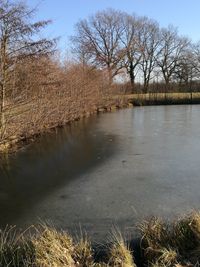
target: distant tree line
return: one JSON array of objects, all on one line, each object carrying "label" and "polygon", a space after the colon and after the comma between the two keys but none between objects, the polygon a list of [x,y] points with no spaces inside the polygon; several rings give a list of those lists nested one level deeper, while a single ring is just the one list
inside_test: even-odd
[{"label": "distant tree line", "polygon": [[175,27],[171,25],[166,28],[161,28],[157,22],[146,17],[141,17],[110,9],[99,12],[87,19],[81,20],[77,23],[75,35],[71,37],[73,47],[73,51],[81,64],[87,64],[102,69],[106,69],[109,80],[111,84],[116,76],[125,72],[127,73],[132,92],[139,88],[145,93],[151,90],[162,90],[166,91],[181,90],[191,90],[192,87],[197,90],[200,79],[200,42],[194,43],[186,37],[180,35]]}]

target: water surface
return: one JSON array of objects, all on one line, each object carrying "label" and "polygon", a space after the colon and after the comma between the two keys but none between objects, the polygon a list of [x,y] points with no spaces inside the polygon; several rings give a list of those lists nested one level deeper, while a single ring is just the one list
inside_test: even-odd
[{"label": "water surface", "polygon": [[134,232],[134,226],[138,221],[151,215],[159,215],[169,218],[192,209],[200,209],[200,105],[184,105],[180,106],[158,106],[138,107],[92,117],[78,122],[52,133],[46,134],[21,152],[1,160],[0,179],[0,227],[13,223],[20,227],[24,227],[42,220],[50,222],[61,228],[79,232],[79,228],[88,231],[95,241],[105,237],[114,224],[119,226],[122,231]]}]

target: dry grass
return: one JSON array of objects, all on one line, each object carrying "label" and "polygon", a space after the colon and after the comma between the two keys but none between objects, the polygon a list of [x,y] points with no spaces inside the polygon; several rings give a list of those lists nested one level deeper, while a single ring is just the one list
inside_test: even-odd
[{"label": "dry grass", "polygon": [[74,242],[72,238],[66,232],[58,231],[54,228],[46,225],[42,225],[37,228],[31,228],[34,230],[34,234],[25,237],[24,233],[18,234],[14,227],[8,228],[1,232],[0,245],[0,266],[5,267],[45,267],[49,266],[54,267],[109,267],[113,266],[120,267],[135,267],[131,252],[119,232],[113,239],[112,245],[109,249],[109,261],[107,262],[95,263],[93,254],[93,250],[90,241],[86,238],[81,238],[78,242]]},{"label": "dry grass", "polygon": [[144,253],[144,257],[147,264],[151,266],[188,266],[190,265],[195,266],[199,263],[200,259],[200,213],[194,212],[190,214],[179,219],[172,224],[164,222],[158,219],[154,218],[141,224],[140,228],[142,235],[142,246]]},{"label": "dry grass", "polygon": [[200,93],[198,92],[189,93],[191,92],[187,93],[151,93],[141,94],[143,93],[136,94],[126,95],[126,98],[134,104],[136,105],[155,104],[183,104],[200,103]]},{"label": "dry grass", "polygon": [[181,256],[184,260],[188,262],[189,261],[194,264],[196,264],[199,260],[200,262],[200,213],[198,212],[194,212],[190,214],[181,218],[176,222],[174,223],[172,231],[172,236],[173,244],[178,250]]},{"label": "dry grass", "polygon": [[119,231],[113,231],[112,234],[112,244],[110,249],[109,250],[109,266],[113,266],[120,267],[124,266],[125,267],[136,267],[135,263],[134,262],[133,257],[128,244],[127,244]]},{"label": "dry grass", "polygon": [[72,238],[67,234],[64,232],[59,232],[55,229],[47,227],[48,226],[43,226],[38,237],[34,238],[33,238],[32,242],[35,249],[35,262],[36,266],[48,267],[49,266],[55,267],[68,266],[75,266],[75,263],[72,256],[74,252],[74,247]]},{"label": "dry grass", "polygon": [[25,267],[33,266],[34,258],[34,247],[33,247],[29,237],[27,234],[29,229],[26,232],[27,239],[26,237],[25,239],[25,232],[18,232],[15,227],[6,227],[5,229],[0,231],[0,266],[4,267],[8,267],[12,266],[14,267],[27,266]]},{"label": "dry grass", "polygon": [[82,237],[79,242],[76,243],[73,255],[74,255],[73,257],[76,264],[77,265],[83,267],[90,267],[94,266],[93,251],[91,244],[91,243],[86,237]]},{"label": "dry grass", "polygon": [[[76,243],[70,235],[62,231],[57,231],[55,228],[43,225],[37,228],[31,227],[31,235],[29,229],[25,232],[18,232],[15,227],[6,228],[4,231],[0,231],[0,267],[48,267],[46,266],[58,267],[136,267],[132,253],[128,245],[119,231],[112,231],[112,241],[107,249],[108,253],[108,260],[105,262],[96,263],[92,247],[90,241],[86,238],[81,237]],[[148,221],[143,222],[140,226],[141,234],[141,252],[143,252],[143,265],[151,267],[194,267],[199,266],[200,258],[200,213],[194,212],[177,220],[173,223],[168,223],[157,218],[153,218]]]},{"label": "dry grass", "polygon": [[156,99],[160,100],[165,99],[191,99],[191,95],[195,100],[195,98],[198,99],[200,98],[200,92],[194,92],[190,93],[190,92],[185,93],[181,92],[183,93],[151,93],[141,94],[143,93],[135,94],[131,94],[126,96],[135,99],[142,99],[146,100],[151,99]]},{"label": "dry grass", "polygon": [[171,266],[175,264],[177,264],[177,258],[178,256],[176,251],[172,249],[170,249],[164,248],[160,251],[161,255],[158,259],[158,263],[159,262],[165,266]]}]

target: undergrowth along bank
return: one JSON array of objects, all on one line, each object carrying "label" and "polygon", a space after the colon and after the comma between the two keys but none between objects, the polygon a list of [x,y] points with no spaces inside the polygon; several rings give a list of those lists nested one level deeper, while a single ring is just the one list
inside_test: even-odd
[{"label": "undergrowth along bank", "polygon": [[159,218],[154,217],[141,223],[138,227],[140,231],[139,247],[139,251],[135,252],[129,243],[125,241],[121,233],[117,231],[113,233],[111,241],[106,247],[106,256],[97,260],[95,256],[94,250],[88,238],[81,236],[79,240],[75,241],[67,232],[62,231],[58,231],[54,228],[44,224],[37,227],[33,227],[22,233],[17,231],[15,227],[6,227],[6,229],[0,232],[0,266],[5,267],[43,267],[52,266],[59,267],[63,266],[76,267],[80,266],[84,267],[101,267],[105,266],[130,267],[144,266],[155,267],[183,267],[188,266],[192,267],[199,266],[200,256],[200,212],[194,212],[177,219],[173,222],[166,222]]}]

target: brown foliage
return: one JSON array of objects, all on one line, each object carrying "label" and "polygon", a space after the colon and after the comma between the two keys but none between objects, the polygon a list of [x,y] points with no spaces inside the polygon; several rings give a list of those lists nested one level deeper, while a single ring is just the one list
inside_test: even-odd
[{"label": "brown foliage", "polygon": [[3,140],[15,139],[17,140],[27,138],[33,135],[38,134],[52,128],[63,125],[74,120],[80,119],[82,117],[98,111],[98,109],[107,107],[113,104],[117,105],[121,105],[121,101],[117,99],[113,100],[112,95],[112,91],[108,85],[108,80],[103,71],[98,70],[91,67],[72,63],[65,63],[63,67],[58,60],[46,57],[26,59],[16,64],[13,77],[10,81],[10,86],[6,98],[7,107],[6,110],[6,134]]}]

